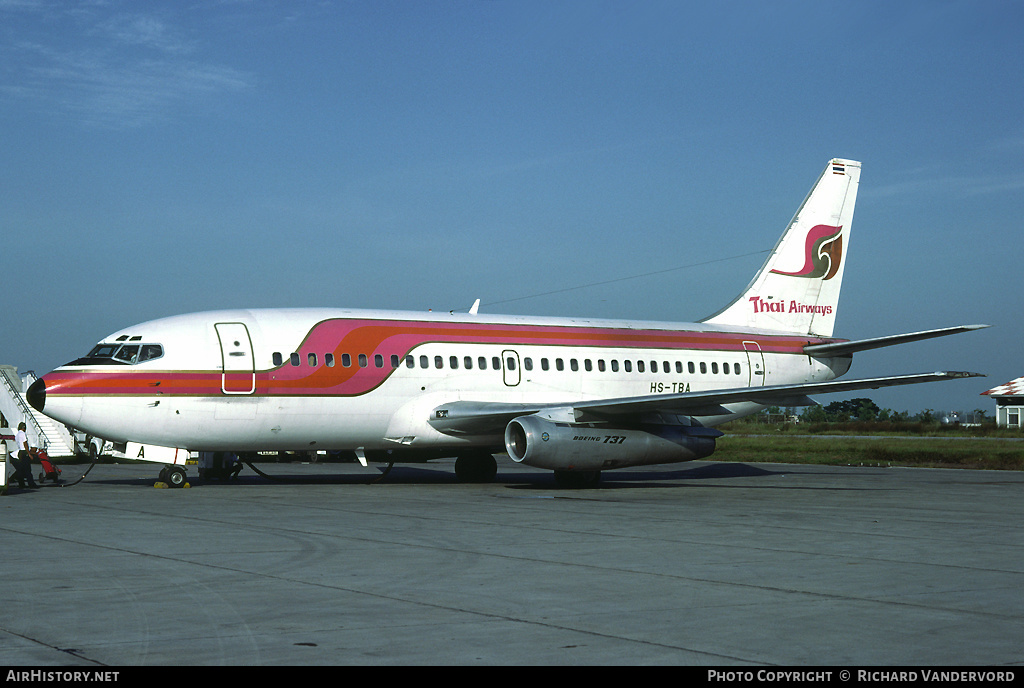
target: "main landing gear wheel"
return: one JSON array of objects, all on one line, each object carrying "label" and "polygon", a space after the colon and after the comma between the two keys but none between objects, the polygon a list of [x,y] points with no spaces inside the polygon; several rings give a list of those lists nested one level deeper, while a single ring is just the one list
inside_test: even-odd
[{"label": "main landing gear wheel", "polygon": [[455,465],[455,471],[458,481],[466,483],[485,483],[494,481],[497,471],[497,463],[492,454],[481,453],[477,454],[468,454],[457,457]]},{"label": "main landing gear wheel", "polygon": [[568,471],[554,470],[555,483],[561,488],[566,489],[593,489],[599,486],[601,475],[601,471]]}]

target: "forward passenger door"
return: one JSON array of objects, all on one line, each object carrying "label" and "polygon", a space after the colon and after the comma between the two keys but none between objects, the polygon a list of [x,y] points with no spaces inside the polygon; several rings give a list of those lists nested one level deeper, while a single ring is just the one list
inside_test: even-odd
[{"label": "forward passenger door", "polygon": [[222,390],[223,394],[240,395],[252,394],[255,390],[255,368],[252,342],[246,325],[242,323],[216,323],[215,327],[220,345],[222,360]]}]

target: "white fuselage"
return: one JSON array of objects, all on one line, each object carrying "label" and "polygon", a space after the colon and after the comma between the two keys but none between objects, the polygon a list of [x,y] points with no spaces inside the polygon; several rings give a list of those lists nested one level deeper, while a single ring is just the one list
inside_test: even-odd
[{"label": "white fuselage", "polygon": [[[45,413],[67,424],[107,439],[207,451],[440,449],[467,446],[501,446],[501,436],[454,436],[436,431],[428,422],[432,408],[458,401],[549,404],[831,380],[847,371],[850,358],[816,359],[801,352],[804,345],[835,340],[769,331],[746,331],[711,325],[325,309],[221,310],[154,320],[115,333],[102,342],[141,347],[160,354],[138,363],[122,353],[122,360],[80,359],[46,375]],[[760,409],[757,403],[726,404],[726,412],[694,418],[710,427]]]}]

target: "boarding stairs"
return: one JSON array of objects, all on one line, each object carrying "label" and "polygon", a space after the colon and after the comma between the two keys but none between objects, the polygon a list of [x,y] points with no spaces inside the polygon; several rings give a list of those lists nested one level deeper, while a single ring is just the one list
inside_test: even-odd
[{"label": "boarding stairs", "polygon": [[[33,371],[19,376],[16,366],[0,365],[0,411],[9,426],[2,431],[2,437],[13,436],[20,422],[26,422],[26,432],[30,446],[44,449],[51,458],[70,457],[76,455],[74,435],[66,427],[32,408],[26,401],[24,391],[37,379]],[[13,450],[13,441],[8,444],[8,450]]]}]

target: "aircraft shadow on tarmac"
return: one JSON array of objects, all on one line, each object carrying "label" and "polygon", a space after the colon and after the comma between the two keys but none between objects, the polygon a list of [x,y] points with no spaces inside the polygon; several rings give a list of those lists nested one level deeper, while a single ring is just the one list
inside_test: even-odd
[{"label": "aircraft shadow on tarmac", "polygon": [[[353,485],[364,484],[459,484],[454,472],[447,466],[434,464],[429,468],[406,464],[394,466],[389,472],[349,472],[341,473],[316,470],[316,466],[308,465],[302,467],[302,473],[285,466],[276,472],[272,465],[262,464],[259,475],[246,468],[236,479],[201,479],[193,474],[188,477],[191,487],[206,486],[224,487],[271,483],[308,485],[321,484]],[[741,463],[723,463],[669,470],[642,471],[628,470],[607,471],[603,473],[600,487],[667,487],[666,481],[714,479],[765,476],[785,473]],[[549,471],[502,473],[500,469],[492,484],[514,487],[536,487],[549,488],[554,485],[553,474]],[[155,476],[116,477],[97,475],[86,481],[99,484],[131,484],[151,486],[156,480]]]},{"label": "aircraft shadow on tarmac", "polygon": [[[604,472],[596,489],[603,490],[630,489],[680,489],[698,487],[758,489],[825,489],[829,490],[862,489],[858,488],[786,485],[776,483],[760,484],[746,482],[729,486],[728,480],[746,478],[764,478],[797,474],[808,475],[818,473],[811,467],[788,467],[784,470],[775,470],[756,465],[741,463],[709,463],[709,464],[671,470],[652,470],[638,471],[625,469]],[[551,489],[555,484],[550,474],[538,473],[510,482],[506,486],[512,489]],[[701,485],[699,481],[719,481],[727,481],[716,485]],[[500,471],[496,482],[502,482]]]},{"label": "aircraft shadow on tarmac", "polygon": [[[189,477],[190,487],[226,488],[273,484],[290,485],[460,485],[450,465],[431,464],[429,468],[406,464],[397,465],[387,472],[382,468],[377,472],[335,472],[320,469],[315,465],[303,465],[300,469],[283,463],[277,471],[274,464],[260,464],[260,475],[247,468],[235,479],[200,479],[192,473]],[[694,481],[723,480],[817,473],[813,467],[788,467],[784,470],[775,470],[757,465],[730,463],[711,463],[668,470],[635,470],[623,469],[604,472],[596,489],[604,490],[627,489],[675,489],[698,486]],[[547,471],[503,473],[500,468],[493,482],[484,484],[518,490],[546,490],[557,489],[552,473]],[[152,487],[157,480],[156,475],[113,477],[108,474],[87,477],[89,483],[115,485],[130,485]],[[755,485],[748,482],[741,485],[746,488],[795,489],[796,485]],[[863,489],[857,488],[816,487],[815,489]]]}]

